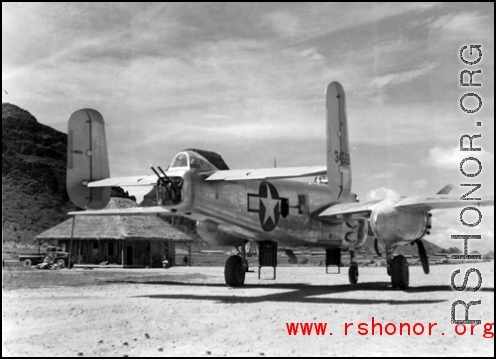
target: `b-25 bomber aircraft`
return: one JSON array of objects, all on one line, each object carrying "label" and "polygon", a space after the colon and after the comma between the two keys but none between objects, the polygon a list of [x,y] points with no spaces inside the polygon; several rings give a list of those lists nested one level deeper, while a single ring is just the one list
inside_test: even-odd
[{"label": "b-25 bomber aircraft", "polygon": [[[393,288],[406,289],[409,285],[408,263],[404,255],[392,256],[399,245],[416,244],[425,274],[429,272],[428,261],[422,238],[430,232],[432,209],[493,205],[493,197],[480,201],[462,201],[457,198],[447,196],[452,187],[447,186],[436,195],[418,197],[396,197],[361,203],[351,189],[352,181],[344,89],[337,81],[327,85],[326,99],[327,166],[282,168],[220,170],[196,151],[186,150],[177,154],[166,171],[158,167],[160,173],[153,168],[153,175],[116,178],[110,178],[103,117],[97,111],[90,109],[77,110],[69,117],[67,180],[68,194],[73,203],[87,211],[71,212],[71,215],[146,215],[164,214],[182,216],[197,221],[197,233],[209,244],[237,247],[239,254],[230,256],[225,263],[225,283],[231,286],[242,286],[249,268],[245,243],[258,244],[259,265],[276,267],[278,246],[284,247],[291,258],[291,248],[324,248],[326,253],[326,265],[340,265],[342,252],[349,252],[351,258],[348,274],[350,284],[358,282],[358,266],[354,259],[354,249],[364,243],[369,233],[375,237],[375,248],[379,255],[379,244],[385,249],[387,272],[391,277]],[[123,209],[102,209],[109,203],[111,186],[155,185],[158,206]],[[327,184],[307,183],[294,178],[327,175]]]}]

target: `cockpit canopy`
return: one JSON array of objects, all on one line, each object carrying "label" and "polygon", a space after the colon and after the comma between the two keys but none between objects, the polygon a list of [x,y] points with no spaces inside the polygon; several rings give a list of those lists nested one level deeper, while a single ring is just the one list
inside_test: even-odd
[{"label": "cockpit canopy", "polygon": [[195,169],[201,172],[214,171],[219,170],[205,158],[199,154],[193,151],[187,150],[188,151],[183,151],[177,154],[170,165],[169,170],[176,169],[182,169],[186,170]]}]

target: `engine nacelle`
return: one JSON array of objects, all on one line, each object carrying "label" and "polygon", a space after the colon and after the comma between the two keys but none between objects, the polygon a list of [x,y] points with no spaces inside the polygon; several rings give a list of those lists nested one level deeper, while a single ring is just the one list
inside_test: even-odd
[{"label": "engine nacelle", "polygon": [[213,245],[230,245],[235,246],[240,244],[243,242],[243,238],[238,237],[224,232],[219,230],[216,223],[206,221],[208,222],[197,222],[196,230],[200,237],[210,244]]},{"label": "engine nacelle", "polygon": [[361,245],[367,240],[368,228],[367,220],[350,220],[332,224],[327,224],[326,227],[329,234],[325,241],[326,245],[343,249],[348,248],[353,248]]},{"label": "engine nacelle", "polygon": [[402,198],[390,198],[376,204],[373,209],[370,218],[370,225],[374,234],[378,239],[391,244],[399,244],[408,243],[421,238],[425,235],[430,226],[430,216],[428,212],[424,211],[420,211],[398,208],[394,208],[394,205],[399,202]]}]

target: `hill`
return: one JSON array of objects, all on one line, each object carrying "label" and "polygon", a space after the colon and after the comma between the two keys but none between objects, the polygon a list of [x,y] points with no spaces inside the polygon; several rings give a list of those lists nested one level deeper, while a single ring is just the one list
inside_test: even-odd
[{"label": "hill", "polygon": [[[434,257],[436,253],[443,253],[447,251],[424,238],[423,240],[424,246],[429,257]],[[418,256],[418,249],[416,244],[412,245],[406,245],[398,247],[394,254],[401,254],[405,255]],[[363,254],[372,255],[376,254],[374,247],[374,237],[368,235],[367,239],[363,245],[363,250],[359,252]],[[457,248],[453,247],[454,249],[459,251]],[[381,252],[385,249],[381,248]]]},{"label": "hill", "polygon": [[[33,237],[43,231],[67,219],[67,212],[76,209],[70,201],[66,192],[66,173],[67,135],[41,123],[29,112],[12,104],[2,103],[2,214],[3,244],[32,244]],[[118,188],[112,190],[112,195],[116,197],[129,197],[122,189]]]}]

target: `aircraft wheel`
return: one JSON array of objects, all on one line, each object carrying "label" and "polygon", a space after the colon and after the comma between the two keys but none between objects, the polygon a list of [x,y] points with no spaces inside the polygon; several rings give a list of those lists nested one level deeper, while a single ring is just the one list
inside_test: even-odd
[{"label": "aircraft wheel", "polygon": [[394,257],[392,261],[391,268],[391,273],[392,285],[393,289],[398,288],[404,290],[408,288],[409,284],[409,271],[407,259],[403,255],[399,255]]},{"label": "aircraft wheel", "polygon": [[348,275],[350,284],[357,284],[358,280],[359,273],[358,270],[358,266],[356,263],[352,263],[354,264],[351,264],[348,271]]},{"label": "aircraft wheel", "polygon": [[246,269],[243,265],[242,257],[235,255],[229,257],[226,262],[225,267],[225,281],[228,286],[234,287],[243,286],[245,281]]},{"label": "aircraft wheel", "polygon": [[30,259],[26,259],[23,263],[24,266],[27,267],[31,267],[32,263],[32,262]]}]

